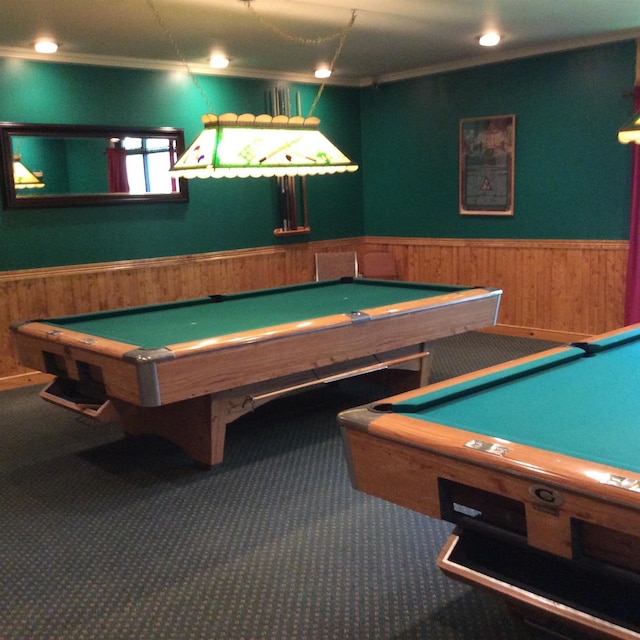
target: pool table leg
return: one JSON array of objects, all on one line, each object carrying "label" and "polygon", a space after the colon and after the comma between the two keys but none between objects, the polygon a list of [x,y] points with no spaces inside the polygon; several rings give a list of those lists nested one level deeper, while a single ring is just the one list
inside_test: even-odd
[{"label": "pool table leg", "polygon": [[420,372],[418,386],[420,387],[427,386],[429,383],[430,374],[431,370],[432,358],[430,347],[430,344],[424,342],[421,349],[428,354],[420,360],[419,369]]},{"label": "pool table leg", "polygon": [[389,371],[394,372],[389,375],[385,375],[385,382],[390,388],[393,394],[403,392],[428,385],[431,371],[432,356],[429,348],[430,344],[425,342],[418,346],[419,350],[426,355],[402,364],[392,366]]},{"label": "pool table leg", "polygon": [[226,430],[227,424],[251,410],[251,406],[245,406],[243,397],[214,394],[189,399],[157,407],[141,407],[117,400],[112,399],[124,431],[129,435],[155,435],[166,439],[175,444],[196,461],[206,466],[211,466],[221,463],[223,459]]}]

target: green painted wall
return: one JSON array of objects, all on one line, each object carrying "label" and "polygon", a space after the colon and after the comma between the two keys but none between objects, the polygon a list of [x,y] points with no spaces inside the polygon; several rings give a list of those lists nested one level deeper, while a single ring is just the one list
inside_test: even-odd
[{"label": "green painted wall", "polygon": [[[217,180],[191,180],[189,204],[133,205],[0,211],[0,271],[26,268],[187,254],[292,242],[274,238],[272,229],[281,226],[277,208],[275,179]],[[186,145],[202,130],[200,117],[210,109],[187,74],[0,59],[0,121],[184,128]],[[308,236],[295,236],[297,242],[363,235],[362,173],[308,178],[308,199],[312,233]],[[354,161],[360,163],[360,93],[359,89],[327,87],[313,115],[321,119],[321,130]],[[268,112],[267,95],[276,83],[206,76],[197,77],[215,112],[257,113]],[[300,94],[303,115],[307,115],[318,88],[311,85],[289,85],[294,110],[296,93]]]},{"label": "green painted wall", "polygon": [[[279,241],[271,232],[279,225],[274,180],[266,179],[190,181],[190,203],[177,204],[0,211],[0,271],[25,268],[186,254],[294,242],[371,235],[423,237],[581,239],[627,239],[630,183],[630,148],[617,143],[616,130],[632,113],[631,99],[622,95],[633,87],[636,43],[629,41],[420,78],[363,89],[327,87],[314,114],[322,120],[321,130],[362,168],[355,174],[308,178],[308,192],[312,235]],[[187,145],[201,131],[200,116],[209,109],[191,79],[184,74],[0,59],[0,120],[7,121],[184,128]],[[458,215],[458,128],[460,119],[505,114],[516,115],[515,214],[512,218]],[[268,112],[266,95],[275,85],[271,82],[203,76],[198,79],[216,112]],[[307,113],[318,88],[310,85],[293,85],[292,96],[300,91],[303,116]]]},{"label": "green painted wall", "polygon": [[[617,130],[632,114],[632,100],[622,95],[633,88],[635,65],[635,42],[627,42],[542,56],[383,85],[363,91],[362,106],[363,166],[366,234],[419,237],[582,239],[628,239],[631,149],[616,142]],[[514,217],[462,216],[458,213],[459,119],[508,114],[516,115]]]}]

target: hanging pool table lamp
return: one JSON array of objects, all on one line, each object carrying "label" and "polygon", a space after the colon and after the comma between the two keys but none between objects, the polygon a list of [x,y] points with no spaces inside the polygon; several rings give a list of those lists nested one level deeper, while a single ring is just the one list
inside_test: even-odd
[{"label": "hanging pool table lamp", "polygon": [[21,156],[16,154],[13,156],[13,181],[15,189],[42,188],[46,185],[40,178],[42,174],[31,172],[21,161]]},{"label": "hanging pool table lamp", "polygon": [[640,142],[640,111],[633,115],[633,117],[618,131],[618,140],[620,143],[627,144],[631,142],[638,143]]},{"label": "hanging pool table lamp", "polygon": [[307,118],[295,117],[228,113],[218,116],[211,114],[203,116],[204,130],[175,163],[170,172],[173,176],[186,178],[255,177],[268,177],[320,175],[355,171],[359,168],[319,131],[319,119],[314,117]]}]

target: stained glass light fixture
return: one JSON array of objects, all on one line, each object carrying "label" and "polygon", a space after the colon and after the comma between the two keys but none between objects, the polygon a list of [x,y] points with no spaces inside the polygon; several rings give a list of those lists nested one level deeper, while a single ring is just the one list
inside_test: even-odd
[{"label": "stained glass light fixture", "polygon": [[[319,89],[307,118],[300,116],[293,117],[245,114],[241,115],[227,113],[219,116],[211,113],[203,116],[204,130],[178,159],[170,171],[173,176],[187,178],[213,178],[305,176],[357,171],[358,167],[319,131],[320,119],[311,116],[324,88],[324,83]],[[315,44],[336,38],[340,41],[329,69],[333,70],[335,63],[355,19],[356,11],[352,10],[351,18],[346,26],[338,32],[325,37],[311,40],[287,35],[261,17],[260,22],[288,40],[304,44]],[[210,103],[170,31],[157,10],[152,0],[145,0],[185,66],[193,82],[213,112]],[[253,12],[250,0],[240,0]]]},{"label": "stained glass light fixture", "polygon": [[220,116],[210,114],[203,116],[204,130],[177,161],[171,170],[172,175],[185,178],[252,177],[278,177],[290,175],[317,175],[356,171],[358,167],[322,134],[318,128],[320,120],[316,118],[277,116],[227,113]]},{"label": "stained glass light fixture", "polygon": [[13,158],[13,179],[15,189],[42,188],[46,185],[41,179],[41,174],[35,173],[29,170],[21,161],[21,155],[15,154]]},{"label": "stained glass light fixture", "polygon": [[640,143],[640,110],[618,131],[618,139],[620,143],[627,144],[631,142]]}]

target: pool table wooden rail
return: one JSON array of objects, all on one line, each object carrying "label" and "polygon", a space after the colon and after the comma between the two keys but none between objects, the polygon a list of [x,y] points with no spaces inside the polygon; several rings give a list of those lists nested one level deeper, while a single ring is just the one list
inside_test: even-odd
[{"label": "pool table wooden rail", "polygon": [[[388,411],[389,405],[401,403],[428,392],[433,394],[521,364],[534,363],[541,355],[534,355],[431,385],[428,390],[411,391],[365,406],[342,412],[338,418],[351,480],[356,489],[420,513],[458,525],[442,551],[437,563],[448,575],[499,594],[528,615],[538,619],[560,619],[589,637],[640,640],[640,616],[636,613],[619,619],[591,611],[581,603],[573,606],[564,595],[527,588],[501,575],[499,568],[488,563],[484,569],[478,559],[466,564],[463,536],[486,535],[491,549],[511,548],[534,567],[539,559],[565,567],[578,567],[597,579],[610,579],[637,594],[640,589],[640,473],[561,454],[478,433]],[[543,356],[570,351],[568,346],[544,352]],[[631,331],[627,328],[597,337],[599,339]]]},{"label": "pool table wooden rail", "polygon": [[[358,490],[438,519],[449,519],[444,511],[443,480],[454,485],[446,490],[462,501],[470,495],[476,509],[481,501],[484,515],[495,495],[515,501],[523,507],[521,523],[514,508],[510,514],[503,506],[494,525],[522,536],[530,546],[567,558],[573,558],[574,532],[571,521],[576,520],[637,536],[640,531],[640,493],[606,483],[607,479],[619,474],[621,470],[594,463],[585,463],[559,454],[544,456],[532,448],[422,421],[415,430],[406,427],[396,428],[392,416],[385,416],[367,430],[351,426],[350,420],[357,417],[356,410],[343,412],[340,416],[352,480]],[[509,448],[508,458],[473,449],[468,444],[475,440]],[[631,556],[620,560],[640,567],[640,545]],[[491,494],[483,498],[480,492],[465,492],[468,487]],[[628,473],[627,477],[640,481],[640,474]]]},{"label": "pool table wooden rail", "polygon": [[[522,549],[530,547],[567,560],[578,559],[630,577],[630,589],[640,589],[640,494],[618,487],[598,484],[597,480],[586,480],[583,487],[569,489],[562,483],[563,475],[573,479],[574,473],[600,471],[603,477],[620,471],[597,465],[588,465],[588,470],[572,463],[563,469],[566,458],[559,457],[553,473],[540,472],[532,458],[529,464],[500,465],[502,458],[479,452],[461,461],[455,453],[469,440],[468,434],[434,433],[432,443],[437,443],[438,453],[432,452],[430,443],[412,444],[414,434],[395,431],[398,441],[389,439],[382,428],[375,434],[349,426],[349,411],[341,419],[352,483],[358,490],[431,517],[453,521],[468,527],[464,515],[458,520],[458,505],[481,513],[487,529],[495,535],[493,545],[509,544]],[[640,634],[620,624],[616,624],[559,601],[553,594],[539,594],[532,590],[515,586],[495,575],[493,571],[480,571],[451,557],[460,538],[456,532],[450,538],[438,557],[438,565],[449,576],[500,595],[537,623],[545,614],[583,632],[583,637],[615,638],[621,640],[640,640]],[[547,496],[550,491],[561,498],[561,504],[550,504],[535,495]],[[435,425],[423,423],[423,429],[431,430]]]},{"label": "pool table wooden rail", "polygon": [[438,304],[424,309],[417,303],[405,303],[383,308],[362,310],[363,316],[354,319],[343,314],[234,334],[220,338],[168,345],[149,354],[133,345],[88,335],[65,328],[59,329],[38,321],[14,324],[12,330],[21,363],[34,369],[47,372],[46,354],[55,354],[64,360],[70,378],[78,379],[78,361],[102,368],[102,379],[107,395],[142,406],[158,406],[201,395],[227,390],[292,374],[304,369],[312,369],[388,351],[495,324],[501,291],[478,288],[439,296]]},{"label": "pool table wooden rail", "polygon": [[345,377],[391,365],[409,357],[422,358],[420,384],[427,384],[426,344],[435,339],[495,324],[502,291],[495,289],[476,288],[442,294],[432,299],[358,310],[358,314],[340,314],[195,341],[171,344],[150,350],[37,321],[11,325],[21,364],[74,381],[97,384],[116,410],[127,434],[154,433],[175,442],[198,461],[213,465],[222,461],[225,425],[256,406],[255,397],[271,398],[280,390],[284,392],[337,376]]},{"label": "pool table wooden rail", "polygon": [[[640,536],[640,474],[601,464],[489,436],[384,411],[385,405],[414,397],[420,389],[397,395],[366,407],[359,407],[341,412],[339,419],[352,481],[357,489],[436,518],[442,518],[441,480],[448,480],[464,486],[468,485],[518,501],[524,506],[526,518],[526,537],[529,545],[563,557],[572,558],[572,518],[624,532],[634,536]],[[535,363],[539,353],[430,385],[429,392],[435,392],[522,364]],[[538,498],[532,487],[549,487],[559,499],[558,503]],[[640,569],[640,537],[638,549],[628,557]],[[545,355],[563,354],[571,347],[559,347],[545,351]],[[498,454],[486,451],[495,446]],[[474,448],[473,443],[483,443],[482,447]],[[616,331],[606,334],[612,337],[620,332]],[[505,455],[498,455],[504,447],[507,451]]]}]

